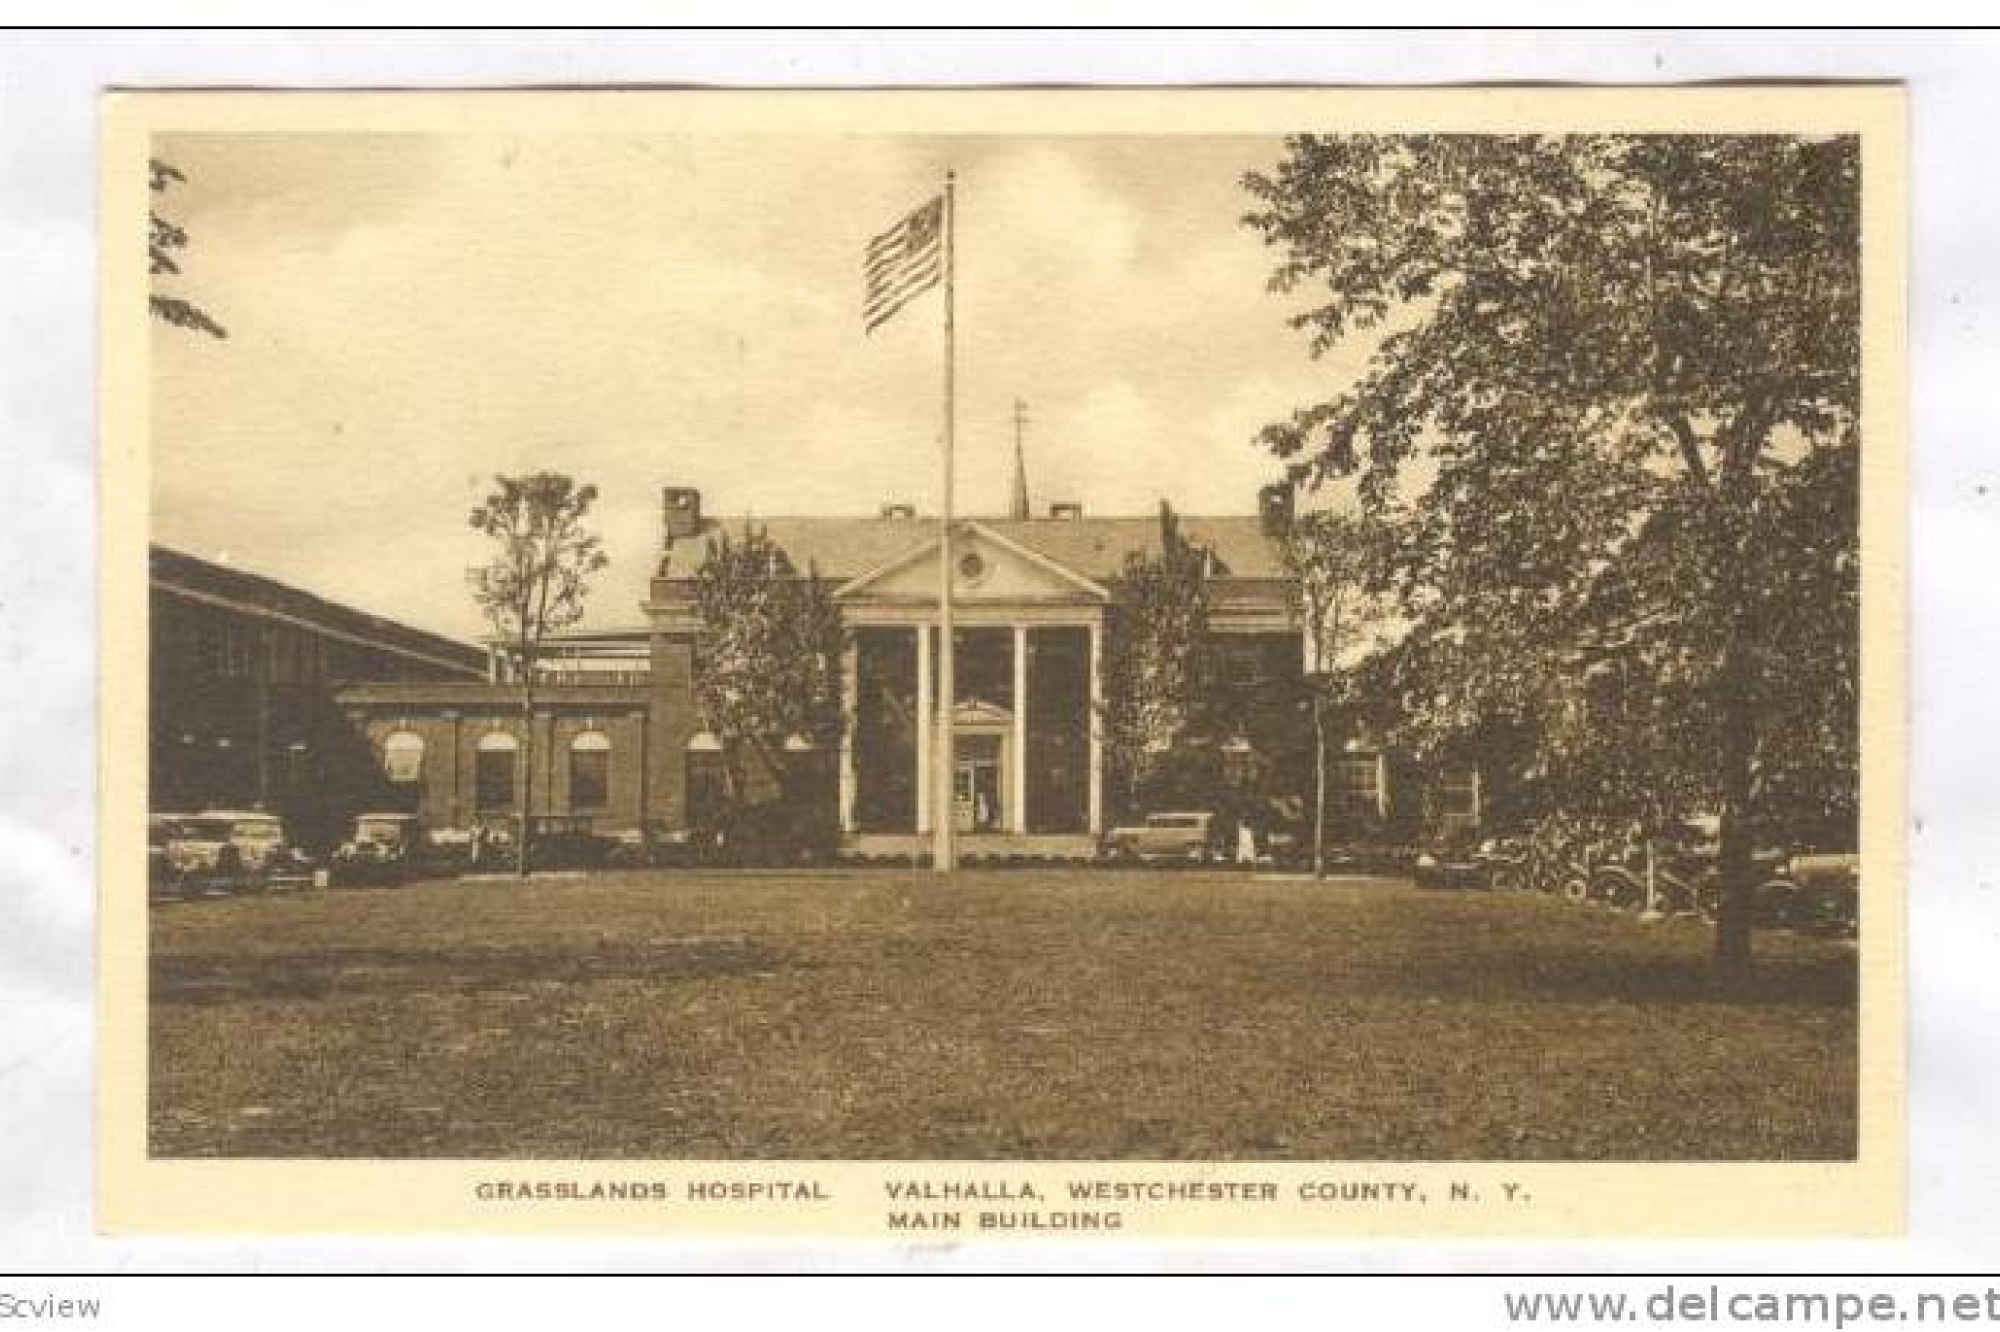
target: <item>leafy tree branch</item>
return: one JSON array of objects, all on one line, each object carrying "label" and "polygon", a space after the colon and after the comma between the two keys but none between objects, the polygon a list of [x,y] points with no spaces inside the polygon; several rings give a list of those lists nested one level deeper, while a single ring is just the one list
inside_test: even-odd
[{"label": "leafy tree branch", "polygon": [[[149,212],[148,244],[149,272],[154,276],[179,276],[182,270],[176,254],[191,244],[187,232],[154,209]],[[228,336],[224,327],[192,301],[175,295],[152,292],[148,297],[150,315],[171,325],[204,333],[219,340]],[[149,185],[153,195],[163,195],[173,184],[186,182],[184,174],[168,162],[149,158]]]}]

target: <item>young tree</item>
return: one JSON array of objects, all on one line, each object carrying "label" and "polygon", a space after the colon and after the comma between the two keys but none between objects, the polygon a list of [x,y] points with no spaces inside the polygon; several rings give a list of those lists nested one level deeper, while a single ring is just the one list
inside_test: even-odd
[{"label": "young tree", "polygon": [[1186,540],[1169,505],[1161,503],[1159,552],[1130,552],[1113,587],[1114,603],[1105,645],[1100,713],[1107,764],[1121,780],[1128,808],[1137,810],[1146,788],[1190,760],[1192,748],[1207,743],[1213,682],[1208,636],[1208,552]]},{"label": "young tree", "polygon": [[[155,209],[149,212],[149,270],[152,275],[179,275],[181,270],[174,253],[187,247],[190,239],[185,230],[163,216]],[[206,333],[218,339],[227,338],[226,330],[196,304],[184,298],[151,292],[149,296],[149,311],[152,316],[173,325]],[[163,194],[174,182],[185,182],[185,176],[176,168],[162,159],[149,159],[149,182],[152,193]]]},{"label": "young tree", "polygon": [[473,594],[510,656],[518,687],[523,731],[516,846],[516,873],[525,878],[529,866],[535,758],[535,710],[538,661],[546,636],[581,619],[591,576],[607,564],[599,536],[585,524],[599,491],[558,472],[539,472],[517,476],[495,476],[495,488],[469,515],[470,526],[491,540],[495,549],[488,563],[467,571]]},{"label": "young tree", "polygon": [[790,801],[797,797],[785,751],[793,737],[803,738],[822,754],[838,743],[843,723],[840,670],[846,634],[830,587],[813,567],[801,572],[784,549],[763,531],[746,526],[739,540],[722,533],[710,547],[695,576],[695,599],[704,626],[694,660],[696,695],[706,723],[724,744],[724,769],[734,800],[743,800],[747,777],[740,764],[747,755],[756,755]]},{"label": "young tree", "polygon": [[1329,749],[1334,732],[1349,733],[1357,716],[1361,660],[1384,645],[1390,607],[1386,592],[1392,548],[1390,532],[1378,517],[1356,510],[1315,510],[1295,518],[1286,534],[1282,557],[1293,588],[1294,612],[1304,633],[1313,727],[1314,779],[1313,810],[1313,865],[1315,877],[1324,877]]},{"label": "young tree", "polygon": [[[1272,286],[1318,296],[1297,318],[1317,356],[1361,333],[1374,342],[1367,370],[1348,388],[1265,429],[1262,440],[1305,478],[1359,472],[1362,495],[1380,505],[1421,456],[1432,474],[1414,506],[1422,534],[1409,578],[1437,623],[1504,649],[1522,640],[1509,624],[1533,626],[1524,652],[1496,670],[1533,671],[1557,635],[1613,640],[1642,627],[1661,657],[1687,669],[1697,707],[1680,724],[1705,738],[1699,778],[1720,814],[1723,903],[1715,956],[1725,974],[1750,965],[1750,864],[1775,696],[1788,687],[1773,650],[1773,595],[1794,556],[1819,568],[1855,556],[1854,515],[1830,512],[1812,552],[1781,551],[1771,520],[1791,477],[1826,453],[1859,445],[1859,143],[1851,137],[1595,135],[1591,136],[1295,136],[1275,170],[1245,178],[1256,205],[1245,220],[1282,253]],[[1602,596],[1609,570],[1628,595]]]}]

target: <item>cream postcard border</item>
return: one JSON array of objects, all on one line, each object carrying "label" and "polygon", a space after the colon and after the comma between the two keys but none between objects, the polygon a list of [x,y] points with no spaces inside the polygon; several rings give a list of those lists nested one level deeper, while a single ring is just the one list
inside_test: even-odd
[{"label": "cream postcard border", "polygon": [[[886,1230],[887,1180],[1034,1182],[1052,1208],[1069,1179],[1272,1181],[1277,1204],[1169,1203],[1125,1205],[1121,1231],[1034,1233],[1030,1239],[1271,1240],[1340,1236],[1431,1237],[1838,1236],[1900,1234],[1906,1216],[1907,814],[1908,708],[1907,102],[1901,87],[1857,84],[1686,87],[779,91],[108,92],[102,104],[100,198],[100,500],[98,1228],[108,1232],[616,1234],[890,1240],[921,1238]],[[149,473],[148,276],[139,239],[148,207],[146,156],[157,131],[277,132],[1141,134],[1587,131],[1858,133],[1863,145],[1862,846],[1867,922],[1861,941],[1858,1158],[1852,1163],[1112,1162],[154,1160],[147,1155],[147,901],[145,851]],[[830,1202],[485,1202],[477,1185],[500,1180],[665,1182],[818,1180]],[[1332,1205],[1301,1198],[1316,1181],[1415,1183],[1429,1205]],[[1455,1184],[1475,1197],[1448,1203]]]}]

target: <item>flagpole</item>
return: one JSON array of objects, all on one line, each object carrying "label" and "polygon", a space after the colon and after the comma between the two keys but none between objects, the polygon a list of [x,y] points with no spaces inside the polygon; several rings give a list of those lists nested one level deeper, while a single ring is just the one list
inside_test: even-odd
[{"label": "flagpole", "polygon": [[933,799],[933,865],[940,874],[955,869],[955,767],[953,713],[955,705],[952,542],[955,436],[955,171],[946,171],[943,210],[943,259],[944,281],[943,312],[943,469],[939,551],[939,623],[940,627],[937,745],[933,769],[938,794]]}]

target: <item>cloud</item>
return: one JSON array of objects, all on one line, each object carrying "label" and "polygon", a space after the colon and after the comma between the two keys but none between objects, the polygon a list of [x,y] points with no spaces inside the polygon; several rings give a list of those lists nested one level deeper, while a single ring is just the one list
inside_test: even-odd
[{"label": "cloud", "polygon": [[159,538],[453,633],[479,630],[461,579],[473,553],[463,514],[493,471],[558,466],[599,484],[613,572],[591,622],[630,623],[655,544],[658,486],[699,485],[713,512],[868,514],[890,497],[936,508],[942,380],[939,295],[924,296],[871,338],[860,336],[858,258],[864,240],[921,201],[955,163],[963,186],[958,378],[960,510],[996,512],[1008,492],[1014,399],[1029,400],[1028,467],[1037,500],[1078,499],[1094,512],[1149,512],[1162,496],[1191,511],[1247,512],[1274,467],[1250,442],[1260,424],[1329,389],[1330,366],[1314,364],[1263,283],[1271,259],[1239,225],[1241,172],[1275,155],[1274,141],[1177,136],[1097,139],[823,137],[714,139],[549,134],[542,136],[206,136],[169,145],[189,180],[180,202],[194,242],[183,287],[232,330],[226,343],[161,329],[154,336],[155,519]]}]

